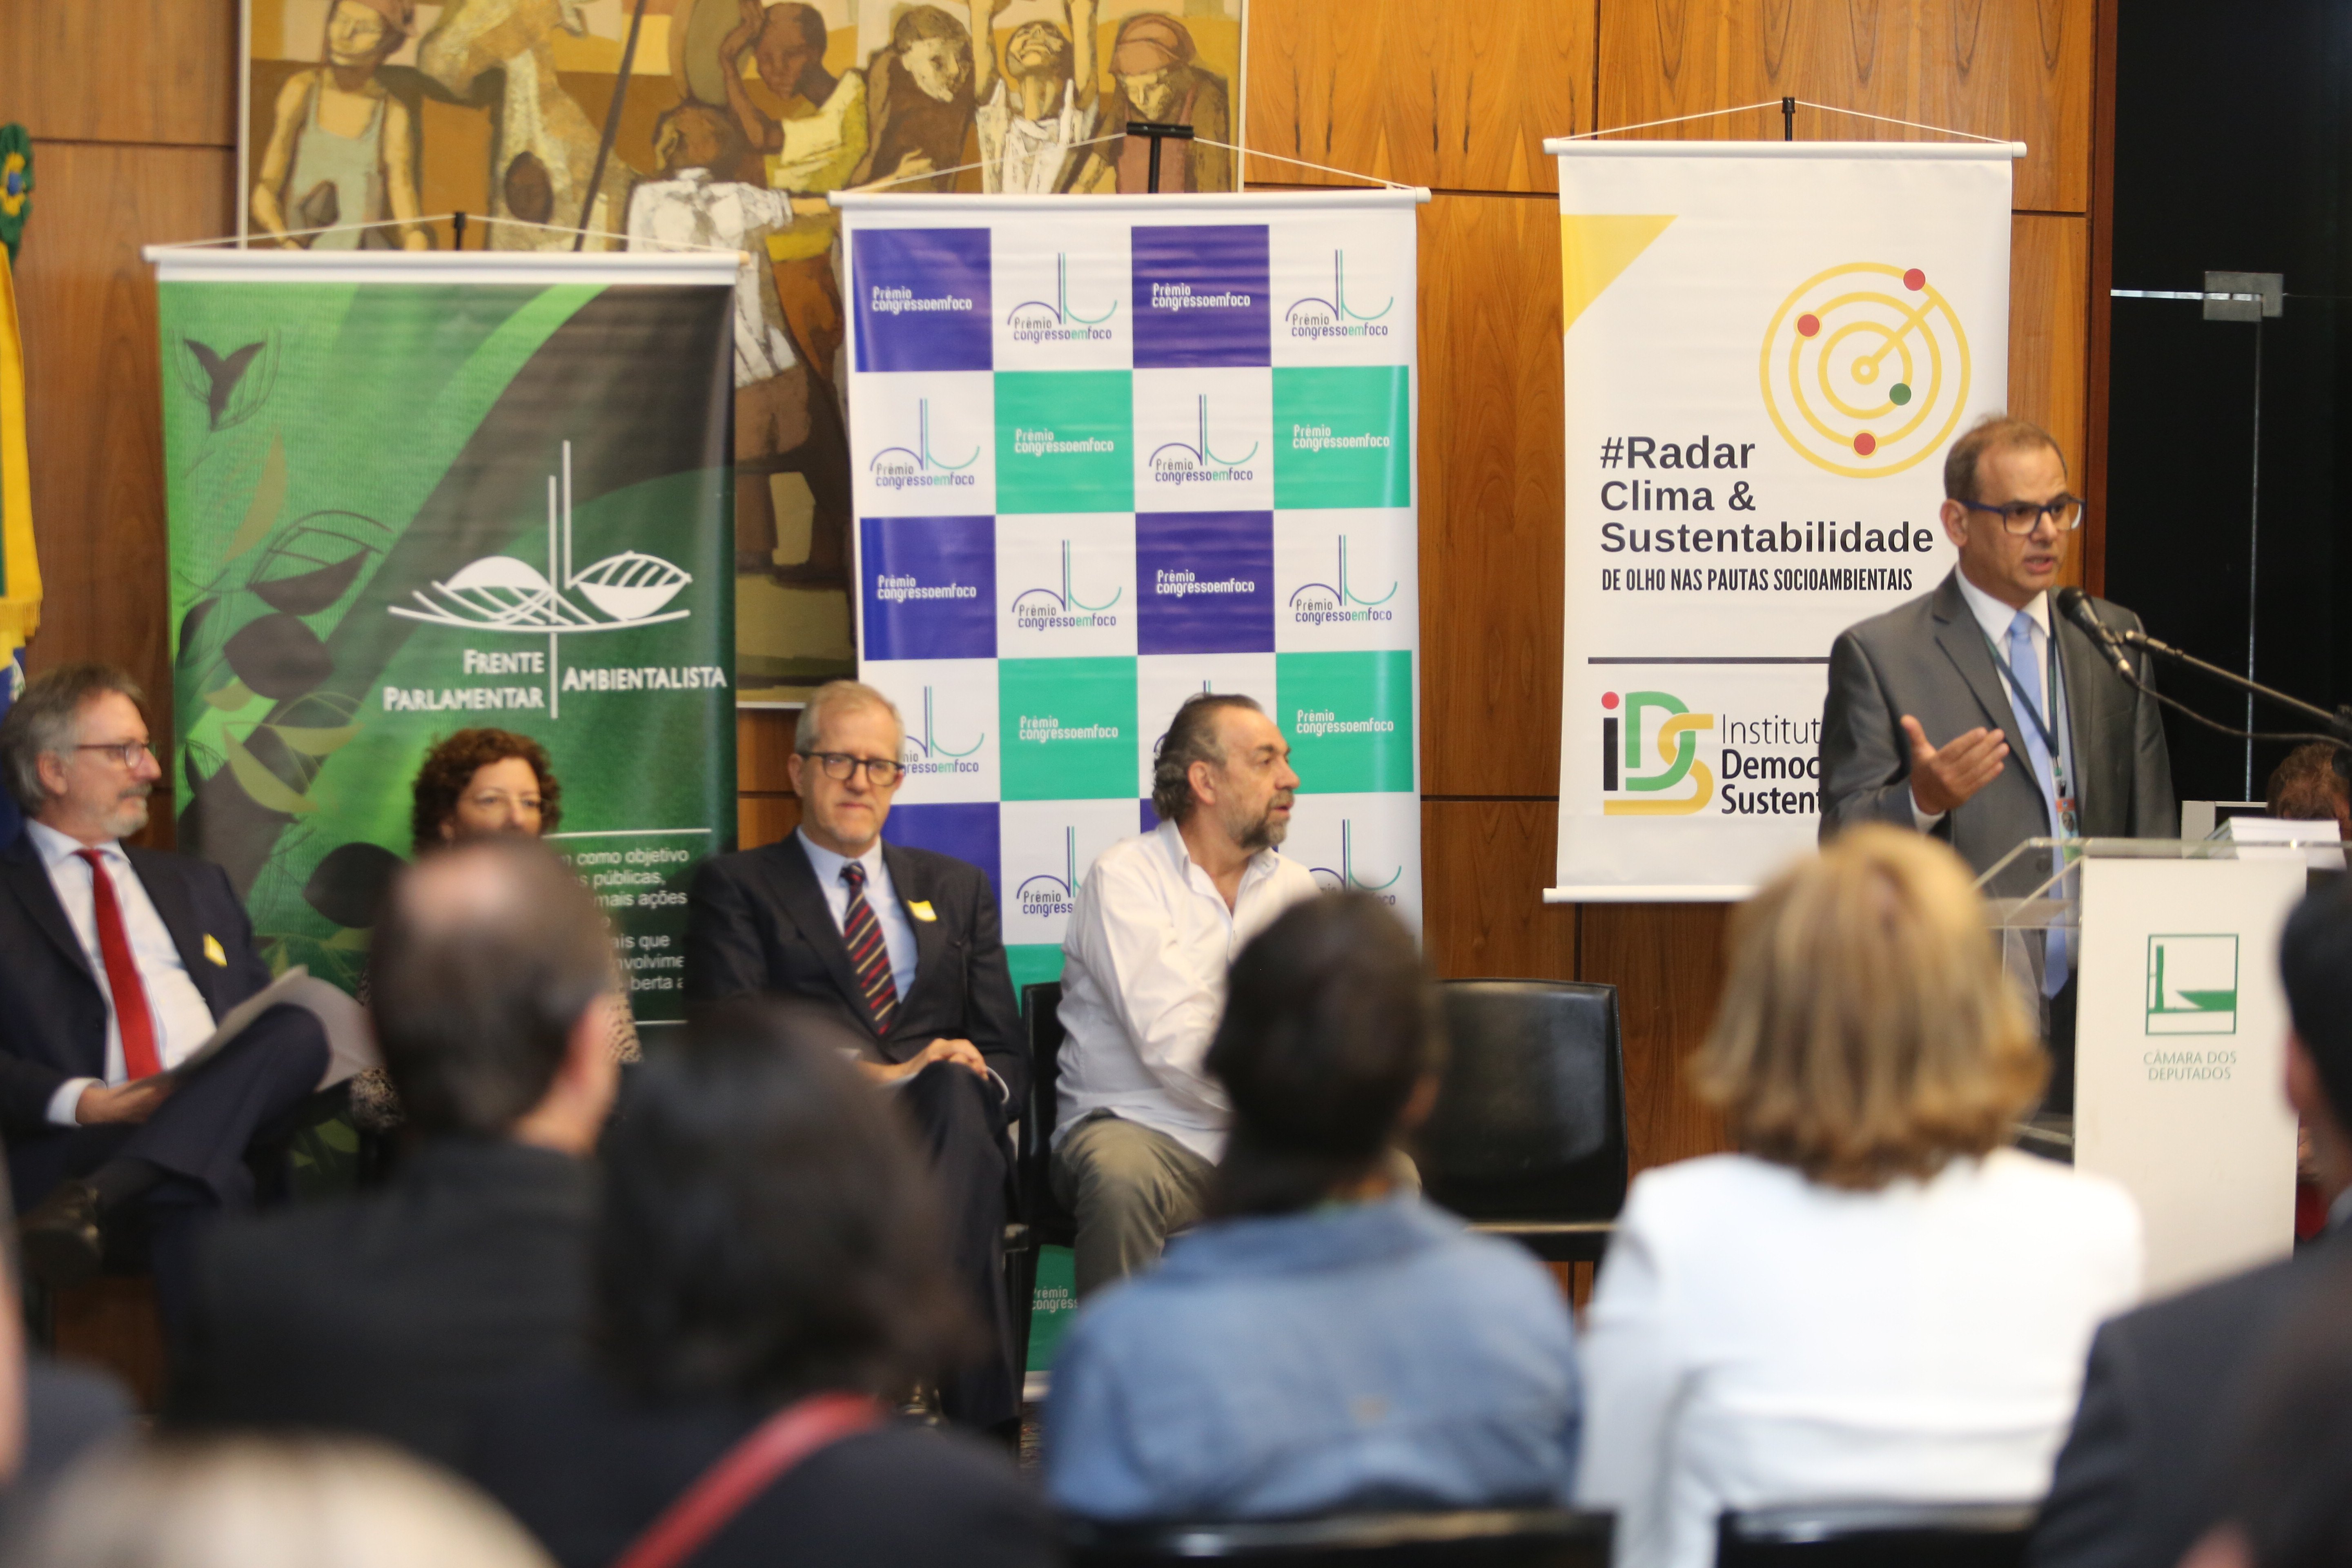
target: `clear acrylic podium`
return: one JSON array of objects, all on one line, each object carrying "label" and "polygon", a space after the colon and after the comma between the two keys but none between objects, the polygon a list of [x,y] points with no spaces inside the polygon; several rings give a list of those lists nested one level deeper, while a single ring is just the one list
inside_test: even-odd
[{"label": "clear acrylic podium", "polygon": [[2296,1131],[2283,1089],[2286,1014],[2274,961],[2280,928],[2305,888],[2307,860],[2336,843],[2040,838],[2027,840],[1980,878],[2006,969],[2039,1006],[2047,932],[2066,931],[2077,993],[2074,1119],[2038,1117],[2021,1130],[2021,1144],[2044,1152],[2069,1143],[2076,1168],[2120,1182],[2139,1202],[2147,1241],[2148,1294],[2164,1294],[2284,1255],[2292,1249]]}]

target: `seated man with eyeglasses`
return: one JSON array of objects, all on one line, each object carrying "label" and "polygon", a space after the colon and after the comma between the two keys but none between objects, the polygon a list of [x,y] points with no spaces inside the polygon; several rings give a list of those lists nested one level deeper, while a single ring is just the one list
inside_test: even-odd
[{"label": "seated man with eyeglasses", "polygon": [[688,1001],[698,1006],[753,994],[803,1001],[844,1026],[864,1043],[857,1067],[878,1085],[889,1086],[913,1121],[937,1176],[954,1265],[990,1343],[987,1356],[941,1379],[940,1405],[949,1418],[1017,1439],[1021,1384],[1001,1268],[1011,1151],[1004,1132],[1025,1101],[1028,1068],[994,895],[983,869],[949,856],[880,839],[903,770],[904,723],[888,698],[872,687],[843,679],[820,687],[802,710],[787,773],[803,805],[800,827],[777,844],[709,858],[697,870],[689,893],[686,980]]},{"label": "seated man with eyeglasses", "polygon": [[329,1047],[315,1016],[293,1006],[268,1009],[218,1055],[180,1078],[170,1071],[206,1041],[222,1016],[271,982],[241,901],[222,868],[186,857],[123,844],[148,824],[150,796],[162,776],[134,681],[111,667],[75,664],[30,682],[0,721],[0,767],[26,822],[0,856],[0,1114],[27,1267],[53,1288],[74,1284],[98,1270],[112,1241],[144,1234],[164,1325],[176,1344],[188,1306],[194,1233],[218,1211],[250,1206],[255,1192],[247,1149],[287,1133],[326,1071]]},{"label": "seated man with eyeglasses", "polygon": [[[1832,647],[1820,750],[1821,837],[1866,820],[1908,826],[1942,837],[1981,875],[2029,837],[2177,837],[2178,814],[2164,732],[2155,698],[2124,681],[2085,630],[2053,612],[2052,591],[2085,507],[2070,492],[2064,458],[2048,433],[2023,420],[1993,415],[1966,432],[1947,452],[1940,521],[1960,553],[1956,567],[1933,592],[1845,630]],[[2054,1064],[2046,1108],[2071,1111],[2074,989],[2066,932],[2050,932],[2042,975]],[[1988,892],[2014,898],[2032,890],[2053,868],[2030,856]],[[2094,598],[2098,618],[2118,633],[2140,626],[2130,611]],[[2136,660],[2140,686],[2154,688],[2146,652]]]}]

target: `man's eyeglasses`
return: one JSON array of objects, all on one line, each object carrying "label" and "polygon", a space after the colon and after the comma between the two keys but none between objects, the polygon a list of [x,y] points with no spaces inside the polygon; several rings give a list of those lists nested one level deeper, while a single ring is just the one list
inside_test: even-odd
[{"label": "man's eyeglasses", "polygon": [[903,763],[893,759],[863,757],[834,752],[803,752],[802,755],[815,763],[829,779],[838,782],[848,782],[859,768],[864,768],[870,783],[877,788],[890,788],[898,782],[906,771]]},{"label": "man's eyeglasses", "polygon": [[109,753],[118,759],[124,769],[132,770],[136,768],[141,758],[153,756],[150,744],[146,741],[133,740],[125,742],[97,743],[82,743],[76,747],[76,751],[96,751]]},{"label": "man's eyeglasses", "polygon": [[2024,500],[1996,505],[1964,500],[1960,503],[1969,510],[1999,516],[2007,533],[2024,536],[2037,531],[2041,518],[2046,514],[2061,534],[2079,528],[2085,511],[2084,502],[2078,498],[2063,494],[2042,504]]}]

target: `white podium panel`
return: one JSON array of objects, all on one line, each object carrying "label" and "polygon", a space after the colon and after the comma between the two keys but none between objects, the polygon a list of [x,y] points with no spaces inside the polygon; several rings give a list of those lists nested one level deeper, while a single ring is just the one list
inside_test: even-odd
[{"label": "white podium panel", "polygon": [[2093,853],[2080,862],[2079,966],[2074,1137],[2074,1166],[2120,1181],[2137,1198],[2146,1228],[2149,1296],[2163,1295],[2288,1254],[2292,1247],[2297,1129],[2283,1091],[2287,1013],[2274,963],[2280,929],[2306,885],[2303,858],[2292,851],[2278,859],[2107,858]]}]

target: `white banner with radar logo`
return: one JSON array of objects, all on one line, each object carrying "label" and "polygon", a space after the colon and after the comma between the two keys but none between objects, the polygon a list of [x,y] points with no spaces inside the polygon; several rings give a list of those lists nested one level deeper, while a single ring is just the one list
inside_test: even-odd
[{"label": "white banner with radar logo", "polygon": [[1974,420],[2006,406],[2011,144],[1552,142],[1559,163],[1566,434],[1566,605],[1556,901],[1739,899],[1816,838],[1820,724],[1831,644],[1844,627],[1933,590],[1956,558],[1937,520],[1944,450]]}]

